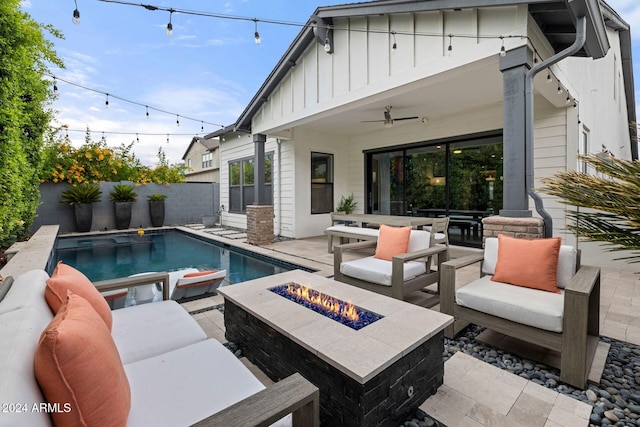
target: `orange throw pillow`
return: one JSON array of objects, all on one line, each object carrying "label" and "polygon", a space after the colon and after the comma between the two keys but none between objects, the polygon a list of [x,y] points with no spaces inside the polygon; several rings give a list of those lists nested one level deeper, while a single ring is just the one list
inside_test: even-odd
[{"label": "orange throw pillow", "polygon": [[55,317],[41,335],[36,351],[34,363],[35,376],[45,397],[50,404],[58,404],[59,410],[51,413],[55,426],[126,426],[131,404],[131,394],[129,384],[117,349],[109,331],[100,316],[96,313],[91,304],[78,295],[69,293],[68,299],[63,303]]},{"label": "orange throw pillow", "polygon": [[45,290],[45,297],[49,306],[55,315],[66,298],[68,290],[82,297],[89,302],[104,321],[110,332],[112,327],[112,314],[109,306],[105,299],[86,276],[76,269],[59,261],[50,279],[47,280],[47,286]]},{"label": "orange throw pillow", "polygon": [[406,253],[408,248],[410,235],[411,231],[411,227],[391,227],[384,224],[380,226],[376,250],[374,257],[385,260],[391,261],[394,256]]},{"label": "orange throw pillow", "polygon": [[498,235],[498,257],[494,275],[490,280],[552,292],[560,293],[557,284],[557,273],[559,253],[562,238],[535,239],[531,240],[514,238],[502,235]]},{"label": "orange throw pillow", "polygon": [[213,273],[217,272],[217,270],[205,270],[207,271],[203,271],[188,273],[183,276],[185,278],[190,278],[203,276],[212,274]]}]

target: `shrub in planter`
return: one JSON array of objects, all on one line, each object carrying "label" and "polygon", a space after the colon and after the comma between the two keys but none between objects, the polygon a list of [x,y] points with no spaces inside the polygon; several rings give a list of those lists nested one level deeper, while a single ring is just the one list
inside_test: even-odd
[{"label": "shrub in planter", "polygon": [[129,228],[131,217],[131,204],[137,200],[137,194],[134,190],[133,186],[125,184],[119,184],[114,186],[113,190],[110,193],[110,201],[114,203],[115,219],[117,229],[125,229]]},{"label": "shrub in planter", "polygon": [[77,230],[81,232],[87,232],[91,230],[92,218],[92,204],[100,201],[102,192],[97,186],[90,184],[81,184],[79,185],[71,186],[61,194],[60,202],[74,206],[75,220]]},{"label": "shrub in planter", "polygon": [[165,210],[165,201],[167,197],[165,194],[157,193],[152,194],[147,196],[149,204],[149,210],[151,223],[153,227],[160,227],[164,224]]}]

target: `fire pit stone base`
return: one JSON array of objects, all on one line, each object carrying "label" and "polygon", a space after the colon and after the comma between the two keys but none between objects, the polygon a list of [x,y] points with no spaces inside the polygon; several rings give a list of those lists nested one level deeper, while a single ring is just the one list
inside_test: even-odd
[{"label": "fire pit stone base", "polygon": [[320,389],[321,422],[325,426],[396,426],[437,390],[443,382],[444,363],[442,358],[443,344],[443,331],[438,332],[430,339],[421,344],[363,384],[346,375],[328,361],[304,348],[229,300],[225,298],[225,324],[227,339],[236,343],[247,357],[275,382],[298,371]]}]

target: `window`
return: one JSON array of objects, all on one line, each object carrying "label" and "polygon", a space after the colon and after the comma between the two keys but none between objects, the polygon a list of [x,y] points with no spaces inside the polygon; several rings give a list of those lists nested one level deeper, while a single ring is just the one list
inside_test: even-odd
[{"label": "window", "polygon": [[[583,156],[588,153],[589,139],[589,129],[583,125],[583,129],[581,134],[580,139],[578,150],[578,155]],[[579,156],[578,161],[577,170],[583,173],[587,173],[588,169],[586,161],[585,163]]]},{"label": "window", "polygon": [[203,169],[212,167],[212,162],[213,156],[211,152],[208,152],[202,155],[202,167]]},{"label": "window", "polygon": [[333,202],[334,198],[333,191],[333,155],[324,153],[312,152],[311,155],[311,213],[314,214],[328,213],[333,211]]},{"label": "window", "polygon": [[189,168],[191,168],[192,167],[191,158],[188,158],[187,163],[188,161],[187,166]]},{"label": "window", "polygon": [[[254,200],[254,157],[229,162],[229,209],[231,212],[244,213],[247,205],[253,204]],[[267,203],[272,203],[273,198],[272,193],[272,153],[265,154],[265,199]]]}]

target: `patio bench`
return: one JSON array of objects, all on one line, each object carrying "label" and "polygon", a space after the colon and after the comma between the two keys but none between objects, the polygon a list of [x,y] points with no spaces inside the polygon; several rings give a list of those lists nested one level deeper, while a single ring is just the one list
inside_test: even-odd
[{"label": "patio bench", "polygon": [[[69,293],[59,309],[61,315],[54,315],[45,298],[45,290],[49,276],[44,270],[33,270],[12,278],[7,278],[0,286],[0,362],[0,402],[5,406],[0,421],[0,426],[49,426],[62,420],[79,424],[77,416],[93,416],[96,409],[105,411],[101,425],[116,425],[115,416],[122,417],[114,406],[104,402],[130,395],[129,408],[124,415],[127,426],[240,425],[269,425],[273,423],[317,426],[319,422],[319,393],[317,388],[299,375],[295,374],[267,388],[228,350],[216,340],[208,339],[196,321],[178,304],[168,298],[168,273],[160,273],[134,278],[103,282],[97,285],[104,291],[157,282],[163,283],[164,301],[111,311],[112,324],[110,333],[101,307],[94,310],[91,297],[81,298],[80,292]],[[100,362],[83,355],[99,348],[115,349],[115,355],[109,354]],[[47,376],[43,377],[43,359],[51,350],[55,363]],[[68,385],[72,398],[59,401],[53,400],[51,390],[67,391]],[[119,372],[126,378],[127,391],[112,385]],[[59,351],[70,351],[75,358],[63,363]],[[72,345],[62,337],[70,337],[71,324],[75,328],[71,337],[84,345]],[[79,368],[84,374],[84,384],[76,378]],[[50,384],[50,379],[59,377],[65,382]],[[87,404],[92,398],[95,406],[88,409]],[[53,344],[49,342],[54,336],[61,341]],[[91,285],[91,290],[101,298],[96,288]]]}]

